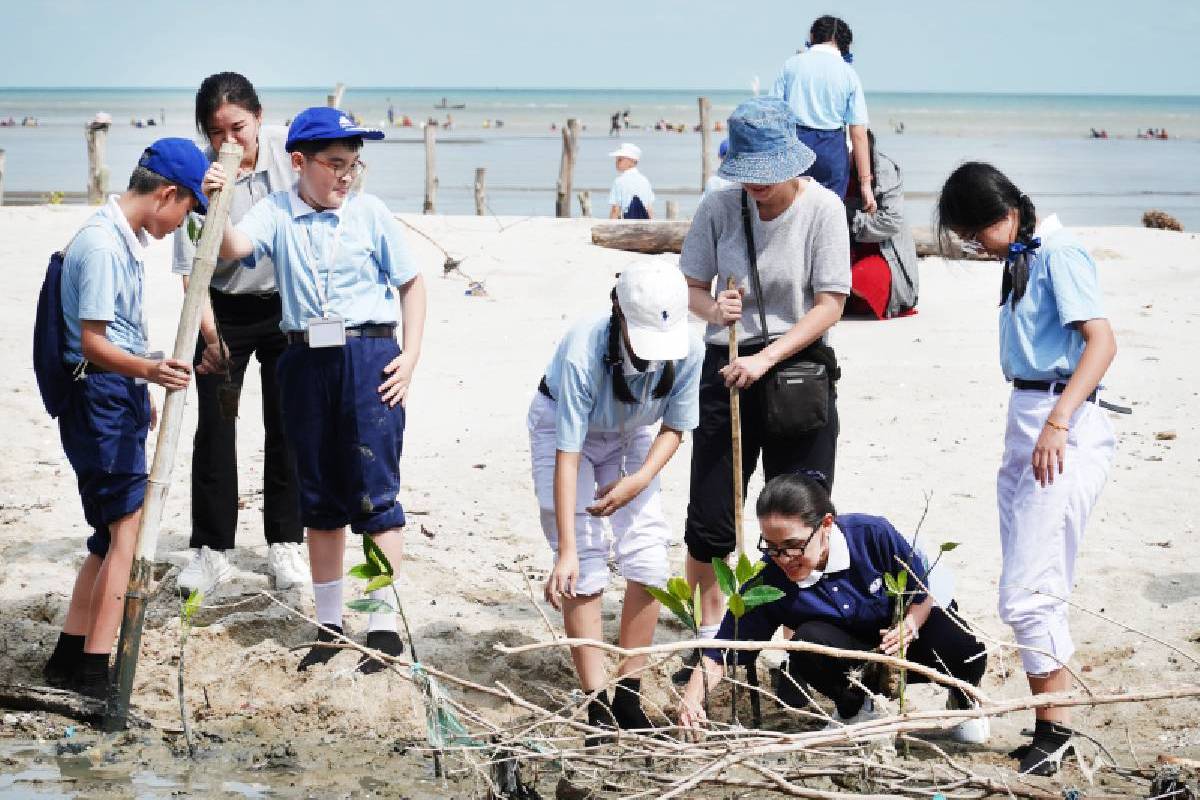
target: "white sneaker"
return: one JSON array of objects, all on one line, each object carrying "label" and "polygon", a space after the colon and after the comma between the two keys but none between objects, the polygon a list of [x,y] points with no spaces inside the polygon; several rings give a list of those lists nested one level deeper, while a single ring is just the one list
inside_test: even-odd
[{"label": "white sneaker", "polygon": [[884,718],[886,714],[876,709],[872,698],[868,695],[859,711],[849,718],[843,718],[837,710],[833,710],[832,721],[825,726],[824,730],[837,730],[845,726],[872,721]]},{"label": "white sneaker", "polygon": [[[982,716],[966,719],[949,730],[948,735],[950,739],[961,744],[980,745],[985,744],[990,736],[990,722],[988,717]],[[946,708],[952,710],[962,710],[979,708],[979,704],[969,700],[966,706],[956,701],[954,691],[947,697]]]},{"label": "white sneaker", "polygon": [[211,595],[218,584],[232,575],[233,570],[224,551],[214,550],[206,546],[193,551],[192,558],[179,574],[177,582],[181,594],[190,595],[194,590],[206,596]]},{"label": "white sneaker", "polygon": [[302,545],[294,543],[278,543],[270,545],[268,555],[268,570],[274,580],[274,589],[279,590],[286,590],[310,581],[310,570],[302,555]]}]

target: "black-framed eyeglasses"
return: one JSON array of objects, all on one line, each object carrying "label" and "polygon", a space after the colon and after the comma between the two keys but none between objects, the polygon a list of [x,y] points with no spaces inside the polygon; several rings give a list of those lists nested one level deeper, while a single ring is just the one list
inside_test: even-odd
[{"label": "black-framed eyeglasses", "polygon": [[339,167],[332,162],[321,158],[317,156],[311,156],[312,160],[331,170],[335,178],[339,180],[348,176],[354,179],[358,178],[366,169],[366,163],[359,158],[344,167]]},{"label": "black-framed eyeglasses", "polygon": [[760,552],[773,559],[784,558],[795,558],[801,556],[807,549],[809,545],[818,532],[818,527],[801,543],[791,544],[792,540],[780,546],[771,545],[760,537],[757,548]]}]

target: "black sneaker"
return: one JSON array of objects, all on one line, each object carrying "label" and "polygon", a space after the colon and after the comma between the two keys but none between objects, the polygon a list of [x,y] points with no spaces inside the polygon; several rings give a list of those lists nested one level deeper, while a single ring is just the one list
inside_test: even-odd
[{"label": "black sneaker", "polygon": [[806,709],[810,704],[809,698],[801,690],[800,685],[796,682],[795,678],[788,673],[788,662],[785,660],[780,667],[771,667],[769,671],[771,679],[772,691],[779,700],[789,707],[795,709]]},{"label": "black sneaker", "polygon": [[341,651],[341,647],[329,647],[323,645],[338,641],[338,637],[324,629],[327,628],[340,636],[344,630],[339,626],[327,625],[317,629],[316,643],[305,654],[297,668],[298,673],[307,671],[310,667],[327,663]]},{"label": "black sneaker", "polygon": [[1033,740],[1021,757],[1019,773],[1038,776],[1051,776],[1057,773],[1064,757],[1073,753],[1073,746],[1071,742],[1073,731],[1065,726],[1045,720],[1038,720],[1035,727]]},{"label": "black sneaker", "polygon": [[[589,701],[587,708],[588,714],[588,724],[594,728],[611,729],[616,728],[616,722],[609,701],[607,690],[599,692],[596,697]],[[613,735],[603,734],[590,734],[585,737],[585,747],[589,748],[612,743],[614,739]]]},{"label": "black sneaker", "polygon": [[699,663],[700,657],[696,651],[692,650],[687,653],[683,658],[683,666],[678,670],[672,674],[672,680],[675,685],[685,685],[690,681],[693,671]]},{"label": "black sneaker", "polygon": [[[396,631],[372,631],[367,634],[366,646],[373,650],[377,650],[388,656],[400,656],[404,651],[403,642]],[[367,675],[375,674],[388,668],[389,664],[379,659],[363,654],[356,668],[358,672]]]},{"label": "black sneaker", "polygon": [[624,678],[619,680],[615,688],[612,706],[612,713],[617,727],[622,730],[639,731],[651,730],[655,727],[646,715],[641,703],[640,692],[641,680],[636,678]]}]

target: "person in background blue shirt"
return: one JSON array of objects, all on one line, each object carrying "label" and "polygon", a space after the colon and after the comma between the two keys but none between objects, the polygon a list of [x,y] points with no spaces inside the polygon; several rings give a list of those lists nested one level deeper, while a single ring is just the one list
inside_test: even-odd
[{"label": "person in background blue shirt", "polygon": [[[646,262],[624,270],[613,292],[611,313],[575,325],[561,342],[531,403],[528,418],[533,477],[543,530],[556,558],[545,586],[545,599],[563,613],[567,636],[602,639],[601,596],[608,583],[610,551],[615,554],[616,567],[627,582],[620,629],[620,646],[637,647],[652,643],[659,605],[643,587],[664,587],[668,577],[668,547],[672,536],[663,511],[658,474],[678,449],[684,433],[697,426],[699,379],[704,349],[699,340],[689,335],[686,283],[677,268],[662,262]],[[588,704],[589,725],[627,729],[652,728],[641,706],[639,689],[645,657],[624,659],[611,704],[602,654],[590,647],[571,650],[583,691],[596,696]],[[604,520],[611,518],[611,537]]]},{"label": "person in background blue shirt", "polygon": [[[756,509],[761,529],[759,548],[768,564],[762,573],[763,585],[775,587],[785,594],[779,600],[748,610],[738,623],[736,641],[769,641],[781,626],[794,631],[793,639],[848,650],[877,650],[891,656],[899,654],[901,635],[907,643],[906,658],[977,687],[986,671],[985,649],[957,615],[954,601],[942,608],[920,588],[929,585],[928,564],[885,518],[858,514],[838,515],[824,487],[806,476],[785,473],[769,481],[758,498]],[[806,685],[835,702],[834,726],[864,722],[881,716],[868,695],[849,679],[865,663],[804,651],[793,651],[787,662],[787,672],[800,688]],[[703,669],[693,670],[680,705],[680,724],[692,728],[705,720],[702,704],[705,679],[712,686],[720,679],[722,651],[706,650],[702,658]],[[895,599],[887,594],[883,575],[908,570],[909,604],[900,625],[895,625]],[[970,717],[950,731],[953,739],[966,743],[984,743],[990,730],[985,717]],[[964,710],[973,704],[962,690],[951,688],[946,706]],[[726,614],[716,638],[735,641],[732,614]],[[745,664],[758,657],[757,651],[740,650],[723,657]],[[909,672],[909,682],[927,680],[925,676]]]},{"label": "person in background blue shirt", "polygon": [[811,27],[806,51],[793,56],[787,60],[772,90],[773,95],[786,101],[800,120],[798,131],[799,139],[817,154],[817,160],[806,173],[841,197],[845,197],[849,179],[849,156],[844,129],[848,128],[860,182],[863,186],[864,210],[869,214],[875,211],[876,203],[868,187],[871,183],[871,168],[866,136],[868,117],[864,94],[858,75],[851,65],[850,46],[853,38],[850,27],[841,19],[827,15],[816,19]]},{"label": "person in background blue shirt", "polygon": [[[399,224],[379,199],[349,190],[365,167],[359,157],[364,138],[381,139],[384,132],[360,127],[338,109],[318,107],[305,110],[292,121],[285,146],[299,175],[295,187],[262,198],[235,227],[227,228],[220,253],[222,259],[272,259],[281,302],[281,327],[290,344],[277,363],[284,430],[295,455],[300,494],[301,519],[306,528],[318,629],[317,641],[297,666],[302,671],[335,657],[340,648],[328,646],[342,633],[342,586],[345,527],[373,538],[394,567],[401,563],[405,514],[399,501],[401,452],[406,419],[403,404],[420,354],[426,306],[424,282],[408,252]],[[372,612],[368,621],[367,646],[393,656],[403,651],[394,612]],[[210,169],[204,185],[219,189],[227,179],[218,161]],[[386,667],[379,660],[363,658],[358,670],[370,674]],[[398,298],[402,316],[402,346],[396,339]],[[385,602],[391,592],[380,588],[371,597]]]},{"label": "person in background blue shirt", "polygon": [[[1005,378],[1012,383],[1003,456],[997,482],[1002,558],[998,614],[1014,631],[1032,693],[1069,692],[1072,680],[1065,666],[1075,651],[1068,625],[1068,597],[1073,589],[1076,559],[1088,517],[1108,476],[1115,450],[1115,435],[1098,397],[1099,386],[1116,353],[1116,341],[1102,306],[1096,265],[1082,244],[1064,228],[1055,215],[1039,219],[1032,201],[993,165],[971,161],[958,167],[945,181],[937,205],[941,238],[952,232],[964,240],[964,247],[985,252],[1005,261],[1000,296],[1000,361]],[[1048,706],[1037,708],[1033,742],[1021,751],[1021,773],[1052,775],[1071,746],[1068,708]]]}]

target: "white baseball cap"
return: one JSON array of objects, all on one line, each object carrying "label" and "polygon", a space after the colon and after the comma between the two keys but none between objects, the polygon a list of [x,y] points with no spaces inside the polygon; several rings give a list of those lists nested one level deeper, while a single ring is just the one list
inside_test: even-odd
[{"label": "white baseball cap", "polygon": [[623,271],[616,285],[617,300],[627,325],[630,347],[638,358],[648,360],[678,360],[686,357],[689,351],[688,307],[688,287],[680,270],[674,265],[658,261],[637,264]]},{"label": "white baseball cap", "polygon": [[624,157],[632,159],[636,161],[640,160],[642,152],[640,147],[631,143],[621,143],[617,150],[609,153],[609,157]]}]

